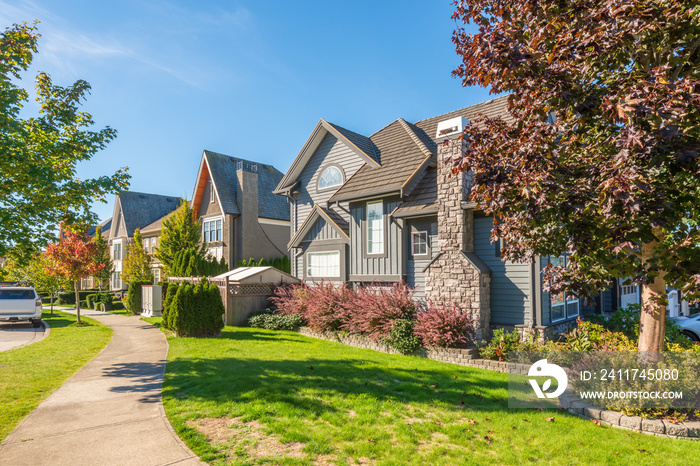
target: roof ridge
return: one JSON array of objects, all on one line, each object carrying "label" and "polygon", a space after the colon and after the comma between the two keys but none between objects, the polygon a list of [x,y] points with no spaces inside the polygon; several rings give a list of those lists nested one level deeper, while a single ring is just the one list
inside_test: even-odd
[{"label": "roof ridge", "polygon": [[370,139],[374,136],[383,131],[393,124],[395,123],[402,118],[397,118],[386,125],[380,129],[376,131],[369,137]]},{"label": "roof ridge", "polygon": [[398,120],[402,126],[409,136],[423,153],[427,156],[433,156],[433,154],[427,147],[423,142],[415,133],[413,129],[405,119],[399,118]]},{"label": "roof ridge", "polygon": [[370,144],[369,145],[369,149],[371,150],[371,154],[367,154],[363,149],[358,146],[354,142],[347,138],[347,136],[343,135],[346,139],[352,143],[361,151],[367,155],[378,163],[378,159],[380,154],[375,150],[375,146],[373,142],[370,137],[363,134],[349,129],[345,127],[329,121],[322,119],[324,121],[335,129],[340,132],[338,128],[368,140]]},{"label": "roof ridge", "polygon": [[204,153],[211,154],[223,156],[234,160],[236,161],[240,161],[258,165],[265,167],[270,167],[275,168],[274,166],[260,162],[255,161],[234,156],[206,149],[204,149]]},{"label": "roof ridge", "polygon": [[142,192],[127,190],[123,190],[119,192],[119,196],[121,196],[124,194],[147,195],[145,196],[157,196],[167,198],[174,198],[179,199],[182,197],[173,195],[158,194]]},{"label": "roof ridge", "polygon": [[420,123],[447,115],[456,112],[462,111],[468,109],[472,107],[480,106],[486,104],[491,103],[497,100],[509,97],[510,93],[505,95],[501,96],[485,101],[474,104],[437,115],[419,120],[413,123],[415,124]]}]

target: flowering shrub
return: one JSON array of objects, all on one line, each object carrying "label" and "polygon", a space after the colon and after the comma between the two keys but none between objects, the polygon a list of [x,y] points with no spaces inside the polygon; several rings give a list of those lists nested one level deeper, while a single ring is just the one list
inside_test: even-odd
[{"label": "flowering shrub", "polygon": [[418,314],[415,332],[422,340],[426,346],[435,347],[452,347],[467,343],[473,337],[473,321],[470,315],[463,311],[458,305],[454,304],[449,307],[437,307],[430,302],[423,311]]},{"label": "flowering shrub", "polygon": [[413,290],[404,283],[400,282],[388,287],[365,287],[354,290],[350,293],[350,299],[346,304],[346,319],[341,328],[351,333],[366,335],[369,338],[376,341],[389,339],[394,322],[399,319],[411,321],[416,317],[416,305],[413,299]]},{"label": "flowering shrub", "polygon": [[299,285],[290,285],[278,286],[275,290],[274,295],[269,300],[274,306],[278,314],[287,315],[292,315],[297,314],[302,316],[306,316],[306,308],[311,296],[309,289],[305,284]]},{"label": "flowering shrub", "polygon": [[346,320],[346,305],[351,299],[351,292],[346,285],[342,285],[338,286],[328,282],[322,282],[306,288],[306,295],[305,312],[301,315],[308,321],[308,325],[311,329],[322,332],[339,330]]}]

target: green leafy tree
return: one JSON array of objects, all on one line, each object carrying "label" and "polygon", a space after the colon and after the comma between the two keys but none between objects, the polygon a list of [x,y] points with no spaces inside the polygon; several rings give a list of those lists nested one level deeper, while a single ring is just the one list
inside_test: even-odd
[{"label": "green leafy tree", "polygon": [[201,239],[201,220],[195,220],[194,213],[188,202],[183,199],[180,205],[173,214],[165,218],[162,223],[162,232],[156,249],[155,256],[160,261],[163,266],[163,271],[166,276],[175,276],[171,271],[178,251],[182,251],[186,249],[193,248],[200,254],[204,255],[204,246]]},{"label": "green leafy tree", "polygon": [[36,93],[40,108],[38,116],[22,118],[20,114],[29,97],[29,93],[17,84],[21,79],[21,73],[28,69],[37,50],[38,35],[36,25],[14,24],[0,33],[0,151],[0,166],[2,170],[2,182],[0,186],[0,256],[5,255],[10,248],[17,246],[33,251],[50,242],[55,234],[52,230],[60,223],[94,223],[97,217],[90,208],[94,200],[106,201],[106,195],[127,188],[129,176],[126,167],[109,176],[103,176],[93,179],[78,179],[76,172],[77,162],[89,160],[116,137],[116,131],[109,127],[96,131],[91,129],[94,123],[92,116],[78,109],[90,90],[90,85],[81,79],[69,87],[54,86],[48,73],[40,72],[36,78]]},{"label": "green leafy tree", "polygon": [[103,285],[109,282],[113,267],[112,261],[110,257],[109,245],[102,235],[102,230],[100,226],[97,226],[95,233],[95,241],[97,248],[97,253],[96,262],[105,266],[101,269],[95,277],[97,278],[100,291],[102,290]]},{"label": "green leafy tree", "polygon": [[466,86],[490,87],[493,93],[509,92],[507,118],[474,118],[463,134],[464,153],[454,159],[455,169],[472,173],[471,200],[497,219],[492,236],[504,239],[502,257],[507,260],[533,260],[536,256],[569,253],[568,268],[548,266],[544,281],[552,292],[567,290],[581,297],[605,288],[613,277],[629,277],[643,289],[639,351],[663,350],[667,285],[681,290],[689,298],[700,297],[700,101],[700,25],[697,2],[674,0],[630,0],[623,2],[496,0],[459,0],[453,18],[479,27],[475,34],[459,27],[452,36],[462,63],[454,72]]},{"label": "green leafy tree", "polygon": [[153,279],[153,273],[151,267],[151,259],[144,249],[143,240],[139,228],[134,231],[134,242],[127,247],[126,256],[123,262],[123,267],[121,275],[124,282],[130,285],[137,282],[147,282],[152,283]]}]

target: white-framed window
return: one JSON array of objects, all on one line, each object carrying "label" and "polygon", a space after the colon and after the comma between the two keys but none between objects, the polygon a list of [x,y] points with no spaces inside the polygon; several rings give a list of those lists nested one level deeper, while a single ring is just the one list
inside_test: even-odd
[{"label": "white-framed window", "polygon": [[329,166],[324,170],[319,178],[318,187],[319,190],[324,189],[340,186],[343,182],[343,176],[341,170],[337,167],[333,166]]},{"label": "white-framed window", "polygon": [[122,260],[122,244],[120,243],[114,243],[113,246],[113,259],[116,260]]},{"label": "white-framed window", "polygon": [[156,268],[154,269],[153,270],[154,284],[157,284],[160,280],[160,269],[158,268]]},{"label": "white-framed window", "polygon": [[144,252],[149,253],[149,250],[150,238],[144,238],[143,241]]},{"label": "white-framed window", "polygon": [[427,231],[419,231],[411,233],[411,248],[413,256],[420,255],[426,255],[428,252],[428,235]]},{"label": "white-framed window", "polygon": [[311,252],[307,253],[307,276],[323,278],[328,277],[340,277],[340,251],[329,251],[327,252]]},{"label": "white-framed window", "polygon": [[215,192],[214,188],[213,183],[210,182],[209,186],[210,190],[210,203],[214,203],[215,201]]},{"label": "white-framed window", "polygon": [[203,238],[205,243],[216,242],[222,241],[222,219],[212,220],[203,222]]},{"label": "white-framed window", "polygon": [[384,228],[383,205],[382,201],[367,202],[367,254],[383,254],[384,250]]},{"label": "white-framed window", "polygon": [[112,289],[113,289],[117,290],[122,288],[120,273],[116,271],[112,273]]},{"label": "white-framed window", "polygon": [[[579,298],[570,293],[560,292],[561,293],[551,294],[551,318],[552,322],[569,318],[579,315]],[[568,260],[566,256],[559,256],[557,257],[550,257],[550,263],[555,266],[568,267]]]}]

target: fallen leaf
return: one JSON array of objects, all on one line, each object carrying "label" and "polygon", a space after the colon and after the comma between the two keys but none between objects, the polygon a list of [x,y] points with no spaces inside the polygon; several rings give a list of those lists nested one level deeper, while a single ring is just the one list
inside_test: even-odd
[{"label": "fallen leaf", "polygon": [[309,369],[312,370],[314,369],[313,366],[309,366]]},{"label": "fallen leaf", "polygon": [[368,441],[373,443],[376,441],[374,439],[369,439]]},{"label": "fallen leaf", "polygon": [[543,408],[537,407],[533,408],[535,409],[542,412],[543,410]]},{"label": "fallen leaf", "polygon": [[531,423],[531,421],[526,419],[523,419],[524,423],[525,422]]},{"label": "fallen leaf", "polygon": [[484,420],[489,422],[492,420],[489,418],[484,418]]},{"label": "fallen leaf", "polygon": [[476,421],[472,419],[471,418],[468,422],[473,425],[476,424]]},{"label": "fallen leaf", "polygon": [[453,379],[457,379],[457,376],[454,376]]},{"label": "fallen leaf", "polygon": [[598,426],[601,426],[601,422],[594,419],[591,419],[591,423],[592,422]]},{"label": "fallen leaf", "polygon": [[511,429],[516,429],[516,426],[511,426]]},{"label": "fallen leaf", "polygon": [[396,401],[394,400],[386,400],[390,403],[396,403]]},{"label": "fallen leaf", "polygon": [[556,419],[554,417],[550,417],[545,419],[547,420],[545,421],[552,422]]},{"label": "fallen leaf", "polygon": [[438,386],[438,384],[435,384],[430,386],[433,388],[437,388]]},{"label": "fallen leaf", "polygon": [[639,452],[643,454],[650,454],[650,452],[644,449],[638,449]]},{"label": "fallen leaf", "polygon": [[461,392],[461,396],[467,396],[467,393],[463,392]]},{"label": "fallen leaf", "polygon": [[488,436],[484,436],[484,439],[489,443],[491,443],[492,442],[492,438]]},{"label": "fallen leaf", "polygon": [[619,455],[619,452],[614,452],[614,455]]}]

